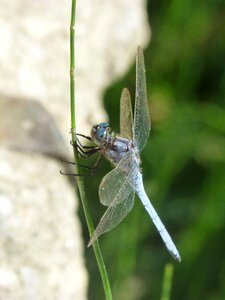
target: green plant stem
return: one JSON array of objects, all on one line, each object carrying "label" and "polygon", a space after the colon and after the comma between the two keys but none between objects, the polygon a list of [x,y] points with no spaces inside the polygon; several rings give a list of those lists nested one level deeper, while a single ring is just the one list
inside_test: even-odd
[{"label": "green plant stem", "polygon": [[[76,5],[76,0],[72,0],[71,16],[70,31],[70,96],[71,118],[71,126],[72,142],[75,143],[76,141],[76,126],[75,103],[75,27]],[[98,240],[93,244],[93,248],[101,276],[105,293],[106,300],[113,300],[109,281],[108,276],[99,245]],[[94,232],[94,228],[92,219],[84,187],[84,182],[82,176],[77,176],[77,183],[81,201],[90,236]],[[74,159],[76,164],[75,167],[75,172],[79,174],[78,153],[74,147]]]},{"label": "green plant stem", "polygon": [[172,284],[173,272],[173,265],[170,263],[169,263],[165,265],[164,271],[163,282],[162,289],[161,300],[169,300],[170,298],[171,288]]}]

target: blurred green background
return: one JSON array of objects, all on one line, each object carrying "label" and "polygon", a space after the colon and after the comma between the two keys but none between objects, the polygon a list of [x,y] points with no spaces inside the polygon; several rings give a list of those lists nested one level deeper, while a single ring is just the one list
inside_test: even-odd
[{"label": "blurred green background", "polygon": [[[152,127],[149,141],[142,153],[142,165],[146,190],[153,204],[171,235],[180,252],[182,259],[181,263],[174,262],[164,245],[152,222],[137,198],[134,208],[122,224],[112,231],[100,238],[101,247],[113,289],[114,299],[119,300],[160,299],[164,265],[170,261],[175,265],[171,299],[196,299],[219,300],[225,299],[225,153],[225,15],[224,1],[207,1],[175,0],[173,1],[149,1],[147,6],[152,32],[152,40],[145,52],[149,106],[151,111]],[[119,131],[119,100],[122,89],[126,85],[134,97],[135,85],[135,63],[127,75],[119,82],[106,91],[104,103],[110,118],[110,125],[115,131]],[[95,200],[101,178],[111,169],[106,161],[101,167],[97,176],[87,183],[93,187],[89,191],[89,200],[95,224],[97,224],[105,208]],[[96,300],[104,299],[103,288],[93,253],[88,249],[86,253],[90,272],[90,284],[89,299]]]}]

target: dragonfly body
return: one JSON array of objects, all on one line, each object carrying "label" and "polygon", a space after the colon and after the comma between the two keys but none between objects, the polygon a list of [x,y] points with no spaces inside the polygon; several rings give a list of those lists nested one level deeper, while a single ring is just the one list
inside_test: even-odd
[{"label": "dragonfly body", "polygon": [[[151,217],[169,252],[179,261],[181,260],[178,252],[171,238],[150,201],[145,191],[143,183],[143,178],[142,174],[140,170],[140,162],[139,152],[137,147],[134,141],[121,137],[109,133],[109,127],[108,123],[101,123],[96,126],[93,126],[91,135],[94,142],[99,144],[100,150],[105,157],[111,161],[116,165],[126,156],[130,157],[130,159],[133,163],[133,168],[134,170],[130,179],[130,184],[134,183],[133,187],[135,191],[139,197],[143,205]],[[126,176],[129,172],[129,168],[124,168],[123,170]]]},{"label": "dragonfly body", "polygon": [[143,183],[143,179],[140,167],[141,162],[140,157],[140,153],[146,144],[150,131],[150,117],[147,99],[144,60],[141,48],[139,47],[137,52],[136,87],[136,97],[134,118],[133,120],[130,95],[127,89],[124,89],[121,96],[120,109],[120,136],[110,133],[110,126],[105,122],[92,127],[91,134],[91,140],[98,145],[98,151],[113,163],[115,167],[112,171],[105,175],[101,182],[99,189],[99,197],[102,204],[108,207],[91,237],[89,244],[90,245],[103,233],[111,230],[119,224],[133,208],[135,193],[138,195],[143,205],[147,211],[161,236],[168,250],[176,260],[181,261],[179,253],[170,236],[151,203],[145,191]]}]

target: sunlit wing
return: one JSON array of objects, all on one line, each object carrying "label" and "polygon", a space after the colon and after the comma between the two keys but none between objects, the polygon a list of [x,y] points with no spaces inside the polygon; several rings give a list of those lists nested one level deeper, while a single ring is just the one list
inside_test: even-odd
[{"label": "sunlit wing", "polygon": [[130,184],[126,181],[123,186],[120,192],[120,196],[124,199],[120,198],[119,202],[117,198],[116,198],[112,201],[110,205],[107,209],[96,228],[90,239],[88,246],[92,245],[95,240],[102,234],[109,231],[117,226],[127,215],[132,209],[133,208],[135,192],[134,191],[130,186]]},{"label": "sunlit wing", "polygon": [[121,136],[129,139],[133,139],[133,117],[131,101],[130,93],[129,93],[128,89],[124,88],[121,95],[120,102],[120,134]]},{"label": "sunlit wing", "polygon": [[131,210],[133,208],[135,192],[134,186],[135,184],[135,165],[132,159],[132,155],[128,155],[123,158],[115,168],[103,178],[99,188],[99,194],[101,203],[108,206],[108,207],[96,228],[92,236],[88,245],[89,246],[102,234],[116,227],[127,215]]},{"label": "sunlit wing", "polygon": [[148,103],[147,99],[146,82],[145,70],[144,59],[143,53],[141,47],[139,46],[137,50],[136,63],[136,94],[135,101],[134,124],[134,140],[136,141],[139,151],[141,151],[144,147],[147,141],[150,131],[151,125],[150,121],[150,117]]},{"label": "sunlit wing", "polygon": [[131,187],[135,190],[135,179],[134,174],[136,166],[132,156],[128,153],[118,164],[113,170],[104,176],[100,184],[99,189],[99,195],[100,201],[103,205],[108,206],[114,201],[115,204],[115,200],[116,202],[123,201],[123,198],[124,194],[121,194],[121,191],[124,191],[124,184],[129,181]]}]

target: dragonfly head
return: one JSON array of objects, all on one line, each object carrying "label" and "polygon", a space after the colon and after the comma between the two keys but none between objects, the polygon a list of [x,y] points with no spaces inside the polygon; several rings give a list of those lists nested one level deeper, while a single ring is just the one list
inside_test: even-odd
[{"label": "dragonfly head", "polygon": [[110,129],[109,124],[106,122],[102,122],[104,123],[101,123],[92,127],[91,132],[91,136],[93,140],[94,141],[98,144],[102,142],[105,138],[107,134]]}]

